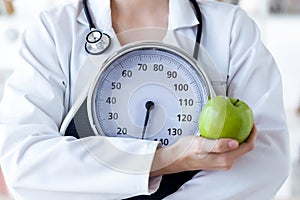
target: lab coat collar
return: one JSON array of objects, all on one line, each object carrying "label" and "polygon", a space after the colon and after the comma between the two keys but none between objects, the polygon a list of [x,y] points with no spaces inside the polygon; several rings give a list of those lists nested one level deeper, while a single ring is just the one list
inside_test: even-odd
[{"label": "lab coat collar", "polygon": [[[168,30],[174,30],[182,28],[192,27],[200,23],[199,22],[195,14],[193,7],[188,0],[169,0],[169,25]],[[88,6],[96,27],[100,30],[110,35],[114,33],[112,28],[111,13],[110,0],[88,0]],[[77,18],[77,21],[88,26],[88,23],[85,15],[83,9],[82,9]]]},{"label": "lab coat collar", "polygon": [[169,28],[170,30],[174,30],[182,28],[192,27],[199,24],[199,21],[198,21],[194,10],[193,7],[189,1],[190,0],[169,0]]}]

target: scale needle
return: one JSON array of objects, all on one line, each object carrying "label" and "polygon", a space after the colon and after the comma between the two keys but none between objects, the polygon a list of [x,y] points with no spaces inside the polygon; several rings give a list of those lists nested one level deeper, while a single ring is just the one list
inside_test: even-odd
[{"label": "scale needle", "polygon": [[144,139],[145,134],[149,119],[150,113],[150,112],[154,107],[154,102],[150,101],[147,101],[145,105],[146,111],[147,109],[144,123],[143,133],[142,131],[142,138],[140,139]]}]

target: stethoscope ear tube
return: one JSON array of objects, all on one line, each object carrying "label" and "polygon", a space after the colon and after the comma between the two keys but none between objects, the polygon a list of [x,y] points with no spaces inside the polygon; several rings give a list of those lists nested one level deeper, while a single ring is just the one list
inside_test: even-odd
[{"label": "stethoscope ear tube", "polygon": [[87,0],[83,0],[82,2],[84,11],[85,13],[85,15],[87,19],[90,29],[90,30],[95,29],[96,29],[96,28],[91,17],[87,4]]},{"label": "stethoscope ear tube", "polygon": [[190,0],[190,1],[192,4],[195,10],[197,19],[198,19],[199,23],[198,27],[197,25],[197,30],[196,41],[194,49],[193,57],[197,60],[199,51],[200,45],[202,34],[202,18],[201,18],[202,16],[201,11],[196,0]]}]

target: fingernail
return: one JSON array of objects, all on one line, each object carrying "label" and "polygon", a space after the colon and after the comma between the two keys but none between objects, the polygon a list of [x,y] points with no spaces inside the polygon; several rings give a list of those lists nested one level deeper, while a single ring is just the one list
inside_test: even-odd
[{"label": "fingernail", "polygon": [[236,141],[229,141],[228,145],[230,149],[231,148],[236,148],[238,146],[238,142]]}]

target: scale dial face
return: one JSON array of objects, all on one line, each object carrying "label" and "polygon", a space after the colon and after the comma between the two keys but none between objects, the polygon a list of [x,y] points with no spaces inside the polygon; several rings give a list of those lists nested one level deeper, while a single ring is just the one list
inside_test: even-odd
[{"label": "scale dial face", "polygon": [[152,140],[161,142],[163,146],[171,145],[184,135],[199,135],[198,123],[201,110],[208,100],[210,96],[210,89],[205,75],[194,59],[177,48],[160,43],[141,43],[143,44],[130,46],[125,48],[107,60],[97,75],[88,95],[88,109],[90,121],[96,135],[103,135],[111,137],[127,137],[131,138]]}]

